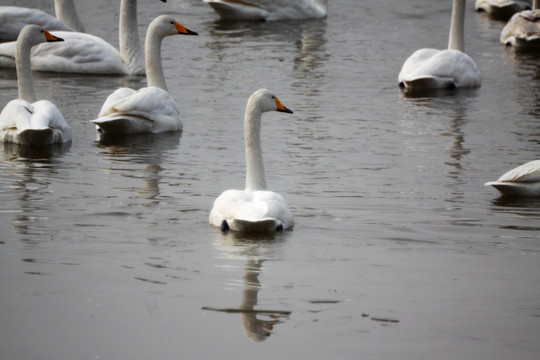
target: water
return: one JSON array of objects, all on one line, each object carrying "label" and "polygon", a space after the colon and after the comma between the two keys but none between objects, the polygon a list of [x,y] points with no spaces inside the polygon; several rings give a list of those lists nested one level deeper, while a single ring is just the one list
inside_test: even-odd
[{"label": "water", "polygon": [[[458,359],[536,359],[540,350],[540,202],[536,200],[506,200],[482,184],[540,155],[540,60],[533,55],[517,54],[497,43],[503,24],[475,13],[470,1],[466,16],[466,49],[481,70],[483,85],[477,90],[406,98],[397,87],[397,75],[405,58],[418,48],[446,46],[451,8],[448,1],[331,1],[328,19],[302,22],[222,24],[210,8],[195,0],[139,1],[140,32],[157,14],[170,13],[200,36],[166,38],[163,47],[164,67],[169,89],[182,106],[184,133],[99,139],[88,121],[96,116],[105,98],[118,86],[144,87],[145,78],[35,74],[36,93],[57,103],[73,130],[72,145],[35,150],[4,145],[0,154],[0,350],[3,359],[210,359],[308,359]],[[294,114],[270,113],[263,117],[263,149],[269,187],[285,196],[295,217],[295,230],[264,238],[224,235],[207,224],[213,201],[224,189],[244,186],[243,113],[248,96],[259,87],[271,88]],[[117,1],[77,2],[87,30],[117,44]],[[0,69],[0,106],[16,96],[15,73]],[[265,312],[234,312],[241,307]],[[46,10],[53,2],[41,0]]]}]

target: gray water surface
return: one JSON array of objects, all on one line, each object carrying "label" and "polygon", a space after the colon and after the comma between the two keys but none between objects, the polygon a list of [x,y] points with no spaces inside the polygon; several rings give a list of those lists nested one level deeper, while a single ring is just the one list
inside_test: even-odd
[{"label": "gray water surface", "polygon": [[[140,37],[153,17],[167,12],[200,36],[166,38],[163,43],[163,61],[169,91],[181,105],[184,133],[100,138],[88,121],[95,118],[106,97],[119,86],[143,87],[147,81],[140,77],[100,77],[34,73],[36,93],[56,103],[73,129],[73,142],[67,146],[34,149],[3,145],[0,154],[0,351],[2,359],[225,359],[537,359],[540,347],[540,200],[506,200],[482,183],[496,179],[509,169],[540,157],[540,59],[533,54],[520,54],[497,43],[503,24],[476,13],[470,0],[466,12],[466,50],[481,69],[482,87],[474,90],[407,96],[398,89],[397,76],[404,60],[419,47],[446,47],[451,9],[450,1],[378,1],[330,0],[328,19],[277,23],[220,23],[211,8],[197,0],[138,1]],[[249,94],[261,87],[270,88],[294,114],[270,113],[263,116],[263,149],[269,187],[285,196],[297,223],[294,230],[266,237],[227,235],[207,224],[213,201],[222,191],[244,185],[243,111]],[[118,1],[76,1],[87,30],[117,45]],[[14,70],[0,69],[0,107],[18,95]],[[52,0],[26,2],[52,11]]]}]

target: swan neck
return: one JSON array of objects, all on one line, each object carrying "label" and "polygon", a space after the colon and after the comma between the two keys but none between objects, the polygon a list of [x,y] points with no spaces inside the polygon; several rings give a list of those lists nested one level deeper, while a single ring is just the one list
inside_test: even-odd
[{"label": "swan neck", "polygon": [[137,11],[137,0],[121,0],[119,19],[119,45],[121,56],[125,63],[131,74],[144,74],[144,67],[142,51],[138,32]]},{"label": "swan neck", "polygon": [[158,34],[152,23],[148,30],[145,42],[145,51],[146,71],[148,86],[157,87],[167,91],[167,88],[163,71],[161,56],[161,44],[163,37]]},{"label": "swan neck", "polygon": [[461,51],[464,52],[464,28],[465,10],[466,0],[453,0],[453,6],[451,22],[449,38],[448,49]]},{"label": "swan neck", "polygon": [[36,101],[36,96],[33,84],[31,65],[30,51],[32,46],[26,39],[26,36],[21,32],[17,41],[16,52],[16,67],[18,87],[18,98],[32,103]]},{"label": "swan neck", "polygon": [[246,190],[252,191],[259,190],[267,190],[262,154],[260,133],[261,127],[261,118],[262,112],[259,106],[250,98],[246,110],[244,124],[245,150],[246,154]]},{"label": "swan neck", "polygon": [[84,26],[82,24],[79,17],[73,0],[54,0],[55,9],[55,13],[57,18],[66,25],[75,30],[79,32],[85,32]]}]

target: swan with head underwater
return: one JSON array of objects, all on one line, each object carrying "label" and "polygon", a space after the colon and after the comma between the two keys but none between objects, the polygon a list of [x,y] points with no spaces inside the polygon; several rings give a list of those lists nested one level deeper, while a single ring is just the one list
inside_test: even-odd
[{"label": "swan with head underwater", "polygon": [[54,42],[63,40],[52,35],[37,25],[27,25],[21,30],[17,42],[16,68],[17,74],[19,98],[11,101],[6,105],[0,114],[0,141],[16,143],[23,145],[47,145],[71,141],[71,132],[60,110],[51,102],[47,100],[36,101],[36,96],[33,84],[31,66],[30,51],[33,46],[46,41]]},{"label": "swan with head underwater", "polygon": [[246,160],[246,177],[245,190],[225,190],[215,201],[209,217],[210,224],[220,227],[222,231],[259,232],[266,232],[279,231],[294,227],[294,221],[286,201],[280,194],[267,190],[262,154],[260,134],[262,113],[272,111],[292,113],[288,108],[284,107],[273,93],[265,89],[259,89],[250,96],[246,108],[244,122],[244,129]]},{"label": "swan with head underwater", "polygon": [[[101,38],[90,34],[79,32],[60,31],[55,32],[66,41],[60,46],[50,46],[50,44],[42,44],[32,49],[32,69],[38,71],[87,74],[126,75],[145,75],[144,59],[138,34],[137,15],[137,0],[121,0],[120,4],[119,25],[119,50]],[[13,42],[0,44],[0,67],[14,67],[15,44]]]},{"label": "swan with head underwater", "polygon": [[142,88],[136,91],[129,88],[119,88],[107,98],[100,111],[97,119],[91,121],[104,133],[126,134],[131,133],[156,133],[182,130],[182,124],[178,104],[168,92],[162,67],[161,52],[161,44],[164,37],[175,35],[199,35],[186,28],[171,17],[166,15],[162,15],[154,19],[148,28],[145,43],[145,56],[148,87]]},{"label": "swan with head underwater", "polygon": [[226,0],[202,0],[211,6],[223,20],[250,20],[261,21],[292,20],[323,18],[327,16],[327,0]]},{"label": "swan with head underwater", "polygon": [[448,49],[444,50],[440,50],[427,48],[417,50],[404,63],[398,77],[399,86],[407,90],[440,89],[470,88],[481,86],[481,80],[479,71],[475,63],[464,51],[464,24],[466,0],[454,0],[452,14],[449,38]]},{"label": "swan with head underwater", "polygon": [[73,0],[54,0],[56,17],[49,14],[39,9],[14,6],[0,6],[0,23],[2,23],[0,30],[0,42],[9,41],[16,41],[19,33],[25,25],[32,24],[36,24],[49,31],[57,30],[68,31],[74,31],[85,32],[84,28],[78,16]]},{"label": "swan with head underwater", "polygon": [[487,13],[490,17],[502,20],[509,19],[514,13],[522,11],[527,9],[531,9],[531,4],[530,0],[476,0],[475,4],[475,8],[477,12],[483,12]]},{"label": "swan with head underwater", "polygon": [[500,42],[508,46],[513,46],[522,49],[528,49],[535,50],[535,54],[539,54],[540,44],[540,0],[534,0],[533,9],[522,11],[513,15],[501,32]]},{"label": "swan with head underwater", "polygon": [[483,185],[487,186],[491,186],[495,188],[504,196],[529,197],[540,197],[540,160],[535,160],[524,164],[507,172],[500,177],[497,181],[487,182]]}]

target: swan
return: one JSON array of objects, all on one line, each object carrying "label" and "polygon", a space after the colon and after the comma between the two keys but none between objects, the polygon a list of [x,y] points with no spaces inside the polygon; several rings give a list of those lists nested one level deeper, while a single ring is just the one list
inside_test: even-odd
[{"label": "swan", "polygon": [[540,0],[534,0],[533,10],[527,10],[514,14],[502,30],[500,38],[501,43],[518,47],[540,46]]},{"label": "swan", "polygon": [[305,19],[326,17],[327,13],[327,0],[231,0],[202,0],[213,8],[222,19],[231,20],[260,20],[264,21]]},{"label": "swan", "polygon": [[[137,30],[137,0],[121,0],[119,22],[119,39],[120,51],[99,37],[89,34],[78,32],[69,32],[59,31],[54,33],[66,40],[61,46],[49,46],[52,44],[41,44],[32,50],[32,70],[68,73],[93,74],[140,75],[145,75],[144,61]],[[15,43],[5,43],[0,45],[0,67],[14,67]]]},{"label": "swan", "polygon": [[0,6],[0,22],[2,25],[0,29],[0,42],[11,41],[16,41],[19,33],[26,24],[35,24],[49,30],[75,31],[84,32],[84,28],[78,16],[73,0],[54,0],[56,16],[55,17],[39,9],[13,6]]},{"label": "swan", "polygon": [[164,37],[172,35],[197,35],[197,33],[185,28],[171,17],[166,15],[161,15],[152,21],[148,29],[145,44],[146,68],[148,87],[142,88],[136,91],[129,88],[119,88],[107,98],[98,115],[97,119],[90,121],[105,133],[140,133],[147,132],[156,133],[168,131],[177,131],[182,130],[182,123],[180,119],[179,108],[177,103],[168,92],[162,68],[161,53],[161,43]]},{"label": "swan", "polygon": [[51,102],[47,100],[36,101],[32,77],[30,53],[31,47],[46,41],[54,42],[63,40],[52,35],[37,25],[27,25],[21,31],[17,41],[17,64],[16,68],[17,74],[19,98],[11,101],[6,105],[0,114],[0,141],[17,143],[24,145],[46,145],[57,143],[67,142],[71,140],[71,132],[60,110]]},{"label": "swan", "polygon": [[501,176],[497,181],[487,182],[483,185],[488,186],[492,186],[498,190],[502,195],[515,196],[519,196],[540,197],[540,160],[535,160],[529,162],[509,171]]},{"label": "swan", "polygon": [[250,96],[246,108],[244,122],[244,128],[246,159],[246,177],[245,190],[225,190],[215,201],[209,217],[210,224],[219,227],[224,231],[261,232],[279,231],[293,227],[294,223],[291,213],[285,200],[280,194],[267,190],[262,155],[260,136],[261,116],[263,112],[274,111],[293,113],[292,111],[283,106],[276,96],[267,89],[259,89]]},{"label": "swan", "polygon": [[531,9],[530,1],[514,0],[476,0],[475,5],[476,11],[480,12],[484,12],[488,14],[494,18],[501,19],[507,19],[511,17],[514,13],[522,11],[527,9]]},{"label": "swan", "polygon": [[439,50],[427,48],[418,50],[411,55],[404,63],[398,77],[399,86],[408,90],[456,88],[469,87],[477,87],[481,85],[480,73],[475,63],[468,55],[464,53],[464,28],[465,8],[466,0],[454,0],[453,5],[448,47],[448,50]]}]

